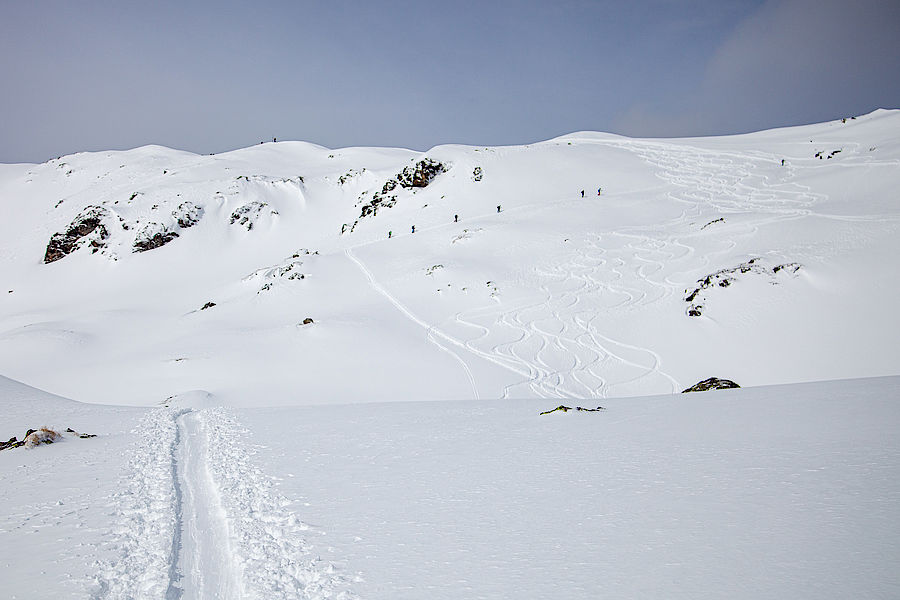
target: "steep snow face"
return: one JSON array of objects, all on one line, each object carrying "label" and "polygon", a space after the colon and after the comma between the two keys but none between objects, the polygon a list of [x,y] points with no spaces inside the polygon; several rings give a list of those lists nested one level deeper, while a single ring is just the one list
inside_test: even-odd
[{"label": "steep snow face", "polygon": [[713,375],[747,385],[897,373],[900,273],[885,266],[884,257],[898,254],[900,211],[894,191],[900,182],[900,111],[878,111],[856,119],[721,138],[646,140],[583,132],[528,146],[490,148],[441,145],[423,154],[401,149],[353,148],[333,150],[298,142],[265,144],[210,157],[150,146],[129,151],[75,154],[40,165],[6,165],[0,172],[0,239],[0,360],[9,376],[85,401],[151,405],[190,390],[207,390],[228,405],[329,403],[386,400],[545,397],[577,399],[679,391]]}]

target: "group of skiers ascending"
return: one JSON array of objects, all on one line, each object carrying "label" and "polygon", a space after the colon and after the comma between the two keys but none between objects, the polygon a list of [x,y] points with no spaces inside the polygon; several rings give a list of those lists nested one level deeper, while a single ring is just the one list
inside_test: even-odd
[{"label": "group of skiers ascending", "polygon": [[[459,218],[459,214],[455,214],[453,219],[454,223],[458,223]],[[500,213],[502,210],[502,206],[497,204],[497,213]],[[411,225],[411,233],[414,234],[415,232],[415,225]],[[388,238],[391,239],[392,237],[392,230],[388,230]],[[342,229],[342,233],[345,231]],[[583,196],[583,190],[582,193]]]}]

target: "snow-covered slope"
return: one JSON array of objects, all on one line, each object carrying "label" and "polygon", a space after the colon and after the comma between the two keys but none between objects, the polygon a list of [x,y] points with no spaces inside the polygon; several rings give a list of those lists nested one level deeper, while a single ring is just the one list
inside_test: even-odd
[{"label": "snow-covered slope", "polygon": [[[900,589],[900,495],[898,302],[900,273],[890,262],[900,249],[900,111],[879,111],[856,119],[721,138],[646,140],[583,132],[528,146],[495,148],[440,146],[425,153],[377,148],[328,149],[299,142],[265,144],[216,156],[200,156],[159,147],[66,156],[41,165],[0,165],[0,372],[24,383],[0,377],[0,437],[44,426],[63,433],[61,443],[0,451],[0,591],[8,598],[442,599],[475,598],[893,598]],[[728,377],[751,389],[672,395],[708,376]],[[560,403],[601,409],[540,414]]]},{"label": "snow-covered slope", "polygon": [[855,119],[730,137],[644,141],[597,133],[578,133],[530,146],[487,148],[440,146],[425,153],[368,147],[333,150],[298,142],[270,143],[215,156],[200,156],[159,147],[66,156],[40,165],[4,165],[0,172],[0,280],[0,362],[6,375],[82,401],[150,405],[190,390],[205,390],[230,405],[296,404],[419,399],[559,397],[586,398],[676,392],[712,374],[750,385],[897,374],[900,273],[889,262],[899,252],[900,112],[882,110]]},{"label": "snow-covered slope", "polygon": [[0,452],[0,585],[6,598],[224,598],[229,600],[273,598],[460,599],[730,598],[751,600],[791,598],[893,598],[900,587],[900,520],[896,519],[900,502],[900,376],[604,401],[605,411],[538,414],[554,405],[547,400],[368,403],[349,405],[224,409],[198,393],[164,408],[124,408],[68,402],[0,378],[4,425],[69,424],[100,437]]}]

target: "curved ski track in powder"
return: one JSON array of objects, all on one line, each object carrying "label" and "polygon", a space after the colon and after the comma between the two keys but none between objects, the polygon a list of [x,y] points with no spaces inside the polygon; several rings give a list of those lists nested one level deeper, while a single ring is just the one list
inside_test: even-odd
[{"label": "curved ski track in powder", "polygon": [[[701,268],[721,268],[717,258],[727,256],[737,245],[733,238],[751,236],[768,223],[805,217],[826,197],[794,182],[795,169],[787,165],[776,181],[761,173],[761,167],[775,165],[779,158],[762,152],[708,151],[684,145],[638,141],[582,141],[619,147],[631,151],[656,168],[659,177],[674,186],[668,197],[686,206],[679,218],[649,227],[630,227],[600,234],[577,245],[571,258],[535,269],[542,300],[518,307],[490,306],[456,314],[455,321],[480,333],[463,344],[477,354],[488,353],[505,366],[527,372],[527,380],[505,387],[504,398],[523,385],[537,396],[582,398],[603,397],[616,393],[623,386],[636,387],[645,393],[677,392],[680,385],[661,369],[661,357],[652,350],[603,334],[603,322],[618,315],[663,302],[679,294]],[[734,213],[755,215],[750,223],[727,224],[728,237],[720,240],[697,228],[701,218]],[[706,249],[701,253],[691,242],[702,235]]]},{"label": "curved ski track in powder", "polygon": [[211,599],[229,600],[281,598],[289,600],[322,599],[352,600],[346,580],[335,572],[335,566],[313,556],[305,538],[308,527],[286,508],[288,501],[277,492],[273,483],[251,462],[248,436],[229,411],[221,408],[193,410],[151,409],[135,431],[136,438],[120,490],[112,499],[118,517],[113,542],[118,554],[115,559],[99,565],[98,588],[93,598],[146,600]]},{"label": "curved ski track in powder", "polygon": [[344,252],[348,259],[356,265],[363,273],[371,288],[386,298],[389,302],[409,319],[426,330],[427,339],[441,350],[451,355],[461,365],[465,372],[471,387],[474,399],[480,399],[474,377],[467,363],[458,355],[435,338],[439,338],[456,346],[465,347],[462,343],[430,325],[416,316],[397,299],[378,283],[374,276],[361,260],[352,252],[352,248],[346,248]]}]

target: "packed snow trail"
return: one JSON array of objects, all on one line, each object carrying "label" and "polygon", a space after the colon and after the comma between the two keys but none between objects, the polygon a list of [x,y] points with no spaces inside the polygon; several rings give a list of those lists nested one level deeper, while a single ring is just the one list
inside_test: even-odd
[{"label": "packed snow trail", "polygon": [[177,422],[181,442],[178,446],[176,487],[180,489],[181,505],[181,534],[177,570],[182,576],[181,588],[185,597],[201,600],[210,599],[237,599],[241,597],[240,589],[241,570],[234,560],[227,520],[218,490],[210,472],[209,463],[209,444],[203,422],[196,412],[188,412],[178,417]]},{"label": "packed snow trail", "polygon": [[182,412],[169,409],[150,410],[133,433],[137,438],[118,493],[112,499],[113,507],[117,514],[116,524],[112,530],[119,557],[110,562],[100,565],[98,598],[165,599],[180,598],[180,593],[171,585],[178,578],[176,569],[180,521],[180,499],[174,484],[176,477],[176,455],[179,438],[176,420]]},{"label": "packed snow trail", "polygon": [[137,439],[118,494],[112,500],[120,524],[113,531],[117,558],[99,566],[96,598],[148,600],[209,599],[226,600],[280,598],[291,600],[330,598],[346,600],[353,598],[343,577],[336,573],[334,566],[314,556],[305,536],[309,528],[287,509],[288,501],[278,493],[272,481],[254,465],[247,449],[252,447],[247,435],[230,412],[218,407],[195,410],[165,408],[150,410],[135,432]]}]

